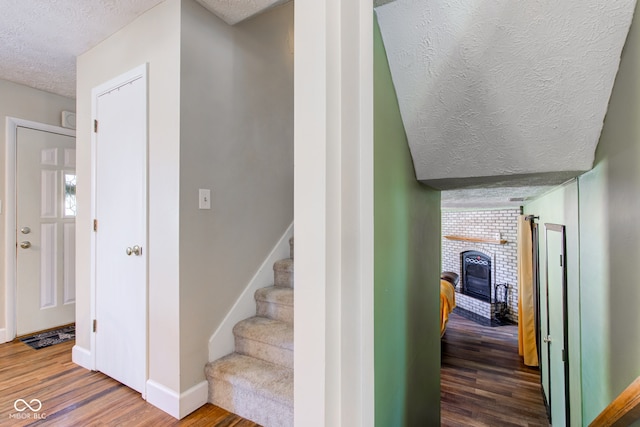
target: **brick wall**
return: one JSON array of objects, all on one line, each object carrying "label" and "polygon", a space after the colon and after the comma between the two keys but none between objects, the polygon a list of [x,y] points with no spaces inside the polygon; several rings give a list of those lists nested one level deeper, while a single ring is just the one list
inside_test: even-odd
[{"label": "brick wall", "polygon": [[[492,277],[494,290],[496,284],[509,283],[508,299],[509,315],[510,320],[517,322],[518,316],[517,250],[517,220],[520,213],[520,209],[504,209],[500,210],[464,211],[442,211],[442,271],[454,271],[461,276],[460,265],[460,253],[469,250],[476,250],[492,256]],[[470,298],[462,297],[456,302],[463,308],[481,315],[487,313],[490,309],[483,307],[489,303],[477,304]],[[480,243],[465,241],[457,241],[443,238],[448,235],[471,237],[496,240],[501,239],[506,240],[507,244]]]}]

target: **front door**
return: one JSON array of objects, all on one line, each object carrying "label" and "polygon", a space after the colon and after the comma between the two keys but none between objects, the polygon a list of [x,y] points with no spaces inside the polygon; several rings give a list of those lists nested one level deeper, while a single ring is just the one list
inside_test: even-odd
[{"label": "front door", "polygon": [[144,394],[144,387],[146,379],[146,359],[147,233],[146,147],[147,111],[146,74],[131,76],[122,76],[94,90],[94,137],[96,184],[95,212],[96,216],[96,297],[96,327],[95,344],[97,369],[135,390]]},{"label": "front door", "polygon": [[75,218],[76,214],[75,191],[75,137],[18,126],[16,136],[16,242],[16,331],[19,336],[72,323],[75,319]]}]

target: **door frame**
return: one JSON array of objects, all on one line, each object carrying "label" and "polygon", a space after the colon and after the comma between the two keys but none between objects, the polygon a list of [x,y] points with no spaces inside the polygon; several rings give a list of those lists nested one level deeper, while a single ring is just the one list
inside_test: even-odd
[{"label": "door frame", "polygon": [[[148,96],[148,64],[145,63],[103,83],[93,88],[91,94],[91,114],[92,122],[97,119],[96,115],[98,100],[100,96],[135,80],[142,79],[144,84],[147,96],[145,131],[145,170],[144,174],[146,193],[144,213],[146,226],[145,238],[142,243],[146,265],[145,302],[141,308],[144,312],[145,323],[144,328],[145,337],[144,342],[145,351],[144,364],[144,378],[142,394],[142,398],[146,400],[146,384],[148,380],[149,347],[148,342],[149,336],[148,313],[149,266],[148,257],[149,240],[148,219],[148,154],[149,150],[148,133],[148,117],[149,113]],[[96,265],[97,245],[96,232],[91,232],[90,273],[90,306],[91,322],[95,321],[97,314],[97,274]],[[91,216],[92,220],[96,218],[97,210],[97,133],[92,130],[91,135]],[[91,354],[90,361],[91,369],[95,371],[97,366],[96,337],[95,330],[90,333],[90,350]]]},{"label": "door frame", "polygon": [[28,120],[12,117],[6,117],[5,160],[5,204],[4,208],[5,218],[5,253],[4,257],[5,273],[5,336],[0,336],[0,342],[9,342],[16,338],[17,326],[17,308],[16,304],[17,286],[16,276],[17,258],[16,249],[17,245],[16,210],[16,157],[17,131],[19,127],[68,136],[76,138],[75,130]]},{"label": "door frame", "polygon": [[[546,296],[547,324],[547,333],[549,329],[549,270],[548,247],[549,247],[548,236],[548,232],[560,232],[562,239],[562,286],[563,336],[563,340],[564,358],[563,362],[564,382],[564,394],[565,420],[566,426],[570,426],[570,404],[569,361],[569,334],[568,325],[569,321],[568,316],[568,304],[567,297],[568,293],[567,256],[566,228],[564,225],[549,223],[545,223],[545,263]],[[549,384],[549,416],[551,422],[551,408],[552,404],[551,399],[551,353],[547,348]]]}]

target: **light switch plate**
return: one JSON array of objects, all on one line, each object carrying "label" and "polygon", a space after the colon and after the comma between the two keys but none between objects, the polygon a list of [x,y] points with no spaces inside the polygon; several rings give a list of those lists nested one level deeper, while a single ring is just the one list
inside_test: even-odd
[{"label": "light switch plate", "polygon": [[210,193],[211,193],[210,189],[199,189],[199,209],[211,209],[211,198]]}]

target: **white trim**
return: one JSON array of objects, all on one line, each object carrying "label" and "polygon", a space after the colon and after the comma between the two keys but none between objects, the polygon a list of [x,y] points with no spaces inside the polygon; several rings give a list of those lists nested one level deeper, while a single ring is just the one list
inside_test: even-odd
[{"label": "white trim", "polygon": [[180,406],[179,417],[181,419],[188,415],[207,403],[208,399],[208,381],[202,381],[181,394],[179,405]]},{"label": "white trim", "polygon": [[181,419],[188,415],[207,403],[208,397],[208,381],[203,381],[193,386],[183,393],[179,394],[163,385],[149,379],[146,384],[147,395],[146,398],[147,402],[158,408],[177,419]]},{"label": "white trim", "polygon": [[373,294],[373,5],[371,0],[341,1],[297,0],[295,9],[294,106],[294,212],[296,235],[296,283],[294,318],[295,353],[294,358],[294,424],[307,427],[331,425],[374,426]]},{"label": "white trim", "polygon": [[233,327],[239,322],[256,314],[256,303],[254,297],[256,290],[260,288],[272,285],[274,280],[273,271],[273,264],[278,260],[289,257],[289,238],[293,236],[293,224],[291,224],[251,279],[238,299],[229,311],[220,325],[209,340],[209,361],[216,360],[234,351],[234,344]]},{"label": "white trim", "polygon": [[75,344],[72,349],[72,362],[86,369],[92,370],[92,355],[90,350],[81,347]]},{"label": "white trim", "polygon": [[5,253],[4,261],[5,269],[5,331],[4,342],[8,342],[16,338],[16,317],[17,313],[16,304],[16,246],[17,242],[16,237],[16,155],[17,129],[20,127],[52,133],[68,136],[75,138],[75,131],[57,126],[11,117],[6,117],[5,160]]},{"label": "white trim", "polygon": [[9,341],[8,339],[7,341],[7,332],[5,328],[1,328],[3,329],[0,329],[0,343],[5,343]]},{"label": "white trim", "polygon": [[146,392],[147,390],[146,398],[147,402],[160,409],[177,419],[180,419],[180,397],[178,393],[152,380],[146,380]]},{"label": "white trim", "polygon": [[[96,117],[98,97],[137,79],[143,79],[147,98],[146,107],[146,117],[147,123],[149,114],[148,91],[148,62],[137,67],[93,88],[91,92],[91,116],[92,124]],[[90,323],[96,318],[96,233],[90,232],[91,243],[90,270]],[[91,207],[91,219],[96,218],[97,207],[96,202],[97,178],[97,157],[96,152],[97,134],[91,130],[91,195],[90,199]],[[149,334],[148,311],[148,264],[148,249],[142,253],[147,266],[146,276],[146,300],[144,305],[145,315],[145,348],[144,385],[148,384],[149,370],[149,347],[148,338]],[[145,122],[145,150],[146,154],[145,175],[146,196],[145,213],[147,227],[145,241],[143,247],[149,248],[148,215],[148,142],[148,124]],[[93,331],[90,335],[91,369],[96,370],[96,337]],[[141,392],[143,398],[146,398],[147,392],[144,388]]]},{"label": "white trim", "polygon": [[357,237],[358,257],[359,289],[342,310],[349,310],[349,304],[359,303],[359,316],[353,320],[356,325],[354,332],[359,338],[359,351],[349,368],[359,368],[355,389],[359,396],[357,400],[359,405],[353,408],[349,417],[342,418],[352,425],[375,426],[375,381],[374,350],[374,112],[374,61],[373,42],[374,24],[372,0],[360,0],[356,9],[353,13],[358,22],[359,39],[358,44],[359,55],[357,59],[358,70],[355,79],[357,89],[356,118],[357,135],[359,139],[357,159],[359,167],[358,188],[360,197],[358,201],[358,218],[359,232]]}]

